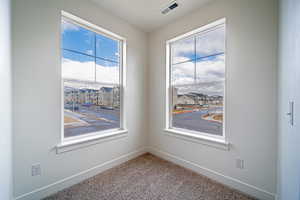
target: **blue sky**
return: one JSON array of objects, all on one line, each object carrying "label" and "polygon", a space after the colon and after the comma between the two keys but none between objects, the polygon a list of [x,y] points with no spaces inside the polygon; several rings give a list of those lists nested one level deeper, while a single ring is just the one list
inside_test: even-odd
[{"label": "blue sky", "polygon": [[[172,52],[172,64],[183,62],[190,60],[193,60],[201,58],[206,57],[206,59],[212,60],[216,59],[216,56],[212,56],[210,55],[222,55],[225,51],[225,26],[221,26],[213,30],[198,34],[198,35],[183,39],[175,42],[171,44]],[[212,57],[207,57],[207,56],[211,56]]]},{"label": "blue sky", "polygon": [[[180,93],[192,92],[199,92],[211,95],[223,95],[225,75],[225,26],[221,26],[211,31],[199,34],[196,36],[188,38],[175,42],[171,45],[172,51],[172,83],[178,85],[198,83],[197,87],[186,86],[181,88]],[[81,27],[64,20],[62,22],[62,48],[67,50],[62,50],[63,62],[63,78],[75,79],[105,83],[115,84],[119,83],[119,42]],[[97,57],[95,62],[95,56]],[[196,65],[196,74],[195,72]]]},{"label": "blue sky", "polygon": [[[80,52],[91,56],[95,56],[96,51],[96,57],[102,58],[108,61],[119,62],[119,47],[118,41],[114,40],[81,27],[71,23],[63,19],[62,24],[62,48]],[[63,58],[69,59],[75,61],[85,62],[89,62],[90,60],[89,56],[85,56],[83,55],[79,56],[79,54],[65,51],[63,53]]]},{"label": "blue sky", "polygon": [[73,79],[91,83],[95,82],[92,84],[113,85],[119,84],[119,42],[76,25],[65,20],[62,20],[61,28],[62,40],[62,75],[65,80],[69,79]]},{"label": "blue sky", "polygon": [[219,95],[223,96],[224,91],[225,71],[225,26],[221,26],[209,31],[187,38],[177,41],[171,44],[172,64],[171,76],[172,84],[178,88],[179,93],[184,94],[182,93],[197,92],[212,95]]}]

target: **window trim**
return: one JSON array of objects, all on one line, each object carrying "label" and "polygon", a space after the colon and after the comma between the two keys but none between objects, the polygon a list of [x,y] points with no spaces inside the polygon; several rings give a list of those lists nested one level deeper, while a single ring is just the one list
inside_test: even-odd
[{"label": "window trim", "polygon": [[[186,33],[166,41],[166,85],[165,92],[166,90],[165,115],[165,133],[167,133],[176,136],[182,136],[183,138],[187,138],[199,141],[207,141],[210,143],[217,143],[222,145],[220,146],[225,146],[225,149],[229,148],[229,146],[226,128],[226,113],[227,85],[227,60],[225,57],[225,72],[224,91],[223,108],[224,112],[223,131],[223,135],[219,136],[207,133],[194,131],[185,129],[176,128],[172,127],[172,95],[171,72],[171,63],[172,65],[171,56],[171,44],[179,40],[185,39],[196,35],[200,33],[208,31],[218,26],[226,24],[226,17],[218,20]],[[225,54],[227,58],[227,49],[226,34],[225,30]]]},{"label": "window trim", "polygon": [[[64,11],[61,11],[61,19],[65,19],[86,29],[115,40],[119,41],[119,50],[121,55],[119,63],[120,69],[119,73],[120,83],[119,82],[120,90],[120,128],[106,130],[93,132],[76,136],[69,137],[65,138],[64,135],[64,90],[63,79],[61,75],[62,71],[60,69],[61,89],[61,120],[60,143],[56,146],[57,150],[57,153],[61,152],[65,152],[66,146],[68,150],[77,149],[76,145],[81,146],[87,146],[81,143],[95,143],[94,140],[106,139],[114,137],[118,139],[120,135],[127,135],[128,131],[127,129],[125,100],[126,82],[126,53],[127,45],[126,38],[100,27],[74,15]],[[60,47],[60,57],[62,60],[62,50]],[[72,145],[72,148],[68,147]]]},{"label": "window trim", "polygon": [[98,132],[91,134],[89,134],[89,137],[83,136],[80,138],[74,138],[71,140],[62,142],[56,146],[56,153],[58,154],[66,152],[77,149],[82,148],[96,144],[107,141],[110,141],[116,139],[122,138],[126,136],[127,136],[128,131],[126,130],[117,130],[113,132],[104,132],[100,134],[95,134]]}]

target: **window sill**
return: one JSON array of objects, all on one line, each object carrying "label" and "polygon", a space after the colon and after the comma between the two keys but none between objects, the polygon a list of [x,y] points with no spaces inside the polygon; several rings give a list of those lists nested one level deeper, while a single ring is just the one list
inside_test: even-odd
[{"label": "window sill", "polygon": [[128,130],[118,130],[116,131],[107,133],[84,137],[79,139],[75,139],[67,141],[64,141],[57,145],[56,148],[56,153],[59,154],[77,149],[83,148],[89,146],[94,145],[99,143],[121,138],[127,136]]},{"label": "window sill", "polygon": [[197,135],[190,133],[178,130],[172,129],[165,129],[166,134],[170,136],[177,137],[177,138],[193,142],[198,143],[216,148],[223,150],[229,151],[230,144],[226,141],[223,139],[215,138],[201,135]]}]

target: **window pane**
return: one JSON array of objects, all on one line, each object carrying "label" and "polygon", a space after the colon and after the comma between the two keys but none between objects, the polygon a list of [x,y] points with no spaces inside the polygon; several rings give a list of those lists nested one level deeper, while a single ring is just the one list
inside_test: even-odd
[{"label": "window pane", "polygon": [[64,133],[65,137],[75,136],[109,129],[120,128],[120,91],[119,87],[107,87],[97,84],[93,84],[84,82],[74,81],[65,81],[64,84]]},{"label": "window pane", "polygon": [[172,103],[173,107],[172,112],[172,127],[190,130],[199,132],[212,134],[222,136],[223,124],[223,95],[214,95],[206,92],[205,86],[200,85],[182,86],[173,87],[172,92]]},{"label": "window pane", "polygon": [[[220,55],[218,56],[214,56],[203,59],[197,60],[196,63],[196,73],[197,83],[216,82],[223,82],[225,78],[225,55]],[[215,92],[219,91],[220,88],[214,88],[211,88],[211,91],[215,91]],[[222,92],[223,90],[223,84],[222,86]]]},{"label": "window pane", "polygon": [[204,57],[211,55],[213,55],[223,53],[225,52],[225,26],[221,26],[213,30],[209,30],[208,32],[202,33],[196,37],[196,48],[197,58]]},{"label": "window pane", "polygon": [[62,48],[64,49],[68,49],[90,55],[94,55],[95,43],[95,34],[91,31],[65,20],[62,20]]},{"label": "window pane", "polygon": [[76,53],[71,52],[66,50],[63,50],[62,67],[62,75],[63,79],[74,79],[84,81],[95,81],[95,67],[94,60],[92,57]]},{"label": "window pane", "polygon": [[[98,34],[72,23],[62,20],[62,75],[64,87],[64,137],[69,137],[76,136],[112,129],[120,129],[120,85],[119,42]],[[96,56],[103,57],[103,59],[98,58]],[[97,43],[97,52],[96,49],[96,41]]]},{"label": "window pane", "polygon": [[172,93],[171,97],[172,113],[171,122],[170,126],[174,128],[183,129],[200,133],[204,133],[219,136],[223,136],[223,106],[225,82],[225,24],[223,24],[196,34],[186,39],[176,41],[171,44],[171,83]]},{"label": "window pane", "polygon": [[97,33],[96,38],[96,48],[97,46],[96,53],[97,55],[95,56],[102,58],[117,62],[119,62],[119,42],[115,40],[109,38],[102,35],[98,35]]},{"label": "window pane", "polygon": [[99,59],[97,59],[96,62],[96,81],[99,83],[106,84],[115,85],[120,83],[119,72],[119,64],[114,62],[110,62],[105,60]]},{"label": "window pane", "polygon": [[172,85],[192,84],[195,83],[195,63],[193,62],[185,62],[183,63],[172,65],[171,74],[171,81]]},{"label": "window pane", "polygon": [[187,61],[190,60],[194,60],[195,58],[195,41],[194,37],[189,38],[185,39],[184,39],[177,42],[171,44],[171,50],[172,60],[171,58],[172,64],[174,64]]}]

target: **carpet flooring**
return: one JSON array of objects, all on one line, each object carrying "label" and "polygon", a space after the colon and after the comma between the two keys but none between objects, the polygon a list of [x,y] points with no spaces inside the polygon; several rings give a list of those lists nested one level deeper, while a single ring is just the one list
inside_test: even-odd
[{"label": "carpet flooring", "polygon": [[134,159],[99,174],[80,183],[59,192],[49,197],[45,198],[45,200],[254,200],[255,198],[248,196],[214,181],[208,178],[169,162],[147,153]]}]

